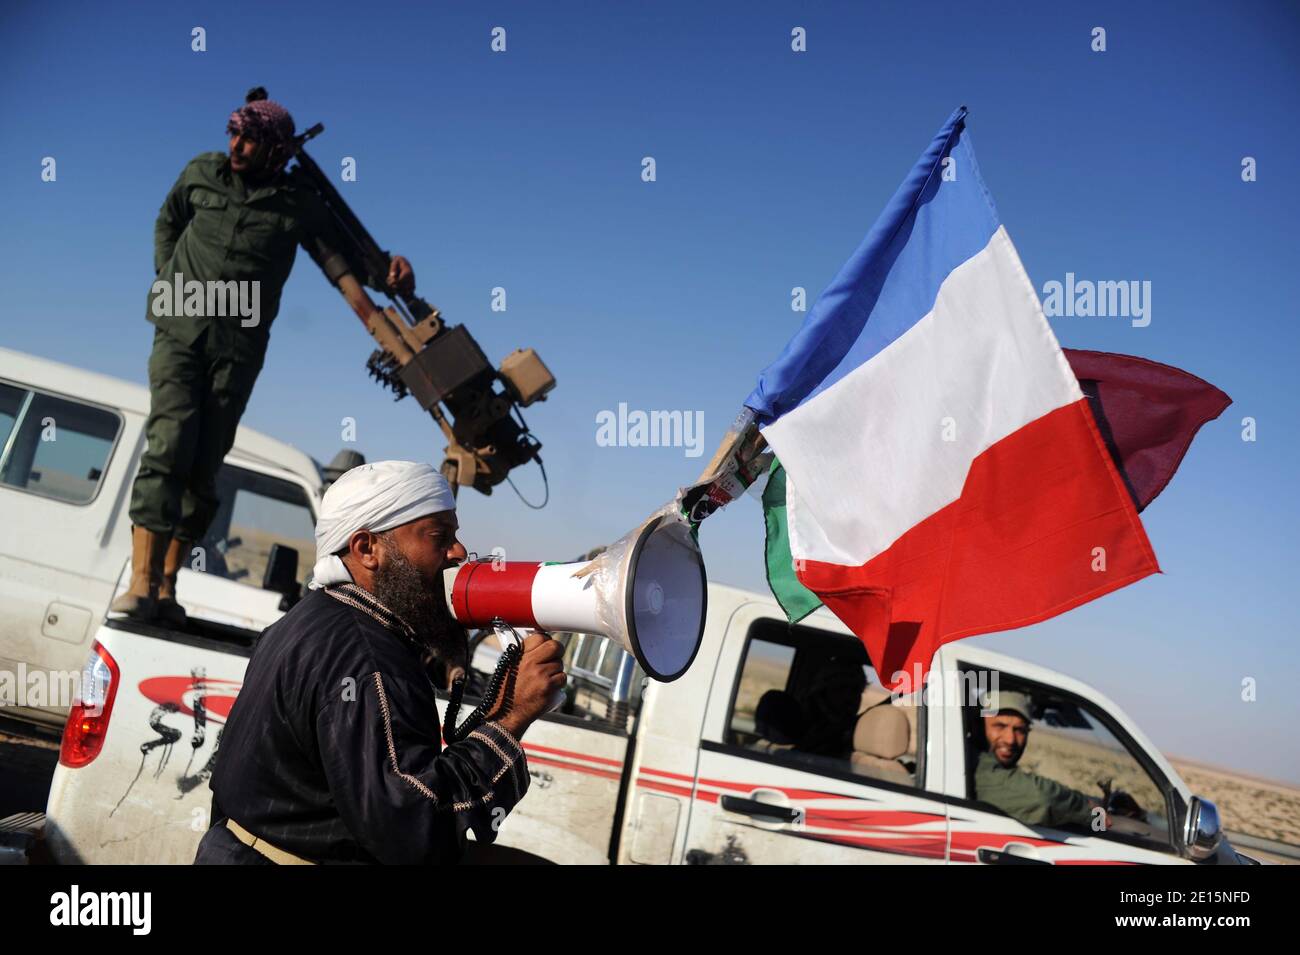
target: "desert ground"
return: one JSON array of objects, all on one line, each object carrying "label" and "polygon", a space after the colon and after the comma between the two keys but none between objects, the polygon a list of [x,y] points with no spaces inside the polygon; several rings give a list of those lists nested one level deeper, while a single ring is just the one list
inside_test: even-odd
[{"label": "desert ground", "polygon": [[1225,769],[1212,767],[1175,757],[1168,757],[1194,793],[1215,803],[1220,813],[1223,826],[1226,830],[1300,846],[1300,788],[1283,783],[1259,779]]}]

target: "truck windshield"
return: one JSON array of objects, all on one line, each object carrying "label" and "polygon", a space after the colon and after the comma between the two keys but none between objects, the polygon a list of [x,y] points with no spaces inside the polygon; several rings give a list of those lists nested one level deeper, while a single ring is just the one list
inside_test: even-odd
[{"label": "truck windshield", "polygon": [[202,544],[205,556],[204,564],[195,568],[257,587],[261,587],[272,544],[294,548],[299,555],[297,578],[300,585],[304,583],[315,561],[314,536],[314,518],[308,497],[301,487],[288,481],[226,464],[218,474],[217,487],[220,504]]}]

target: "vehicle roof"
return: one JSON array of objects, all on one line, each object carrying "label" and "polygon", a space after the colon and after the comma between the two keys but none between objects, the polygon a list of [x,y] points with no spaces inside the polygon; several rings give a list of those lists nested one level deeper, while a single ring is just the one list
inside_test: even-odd
[{"label": "vehicle roof", "polygon": [[1011,671],[1028,679],[1055,686],[1084,697],[1105,698],[1098,690],[1090,685],[1047,667],[1033,663],[1022,658],[1010,656],[966,641],[956,641],[945,645],[946,650],[964,662],[976,667],[1002,671]]},{"label": "vehicle roof", "polygon": [[[988,649],[964,640],[944,645],[946,649],[975,666],[999,670],[1011,669],[1031,679],[1058,686],[1082,696],[1101,697],[1100,693],[1093,687],[1050,668]],[[711,581],[708,584],[711,610],[718,603],[723,604],[718,609],[728,613],[744,603],[761,603],[778,619],[785,619],[785,613],[770,594],[759,593]],[[812,626],[852,636],[852,631],[824,606],[799,622],[802,626]]]},{"label": "vehicle roof", "polygon": [[[727,613],[746,603],[757,603],[765,605],[771,614],[780,619],[785,619],[785,613],[770,593],[759,593],[709,580],[708,585],[710,605],[710,610],[723,609],[718,607],[719,602],[723,604]],[[813,626],[846,635],[853,636],[852,631],[823,606],[798,623],[802,626]]]},{"label": "vehicle roof", "polygon": [[[21,384],[116,408],[145,417],[149,411],[149,390],[142,385],[52,360],[0,347],[0,376]],[[306,453],[291,445],[241,425],[237,431],[232,458],[267,467],[285,469],[304,479],[314,488],[320,489],[321,474],[317,463]]]}]

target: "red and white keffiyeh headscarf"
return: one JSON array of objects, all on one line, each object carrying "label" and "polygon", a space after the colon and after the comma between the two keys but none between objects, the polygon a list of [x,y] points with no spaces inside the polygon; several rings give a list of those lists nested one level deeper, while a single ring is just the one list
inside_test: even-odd
[{"label": "red and white keffiyeh headscarf", "polygon": [[270,146],[288,146],[295,134],[295,124],[290,114],[282,105],[267,99],[255,99],[232,112],[227,125],[227,133],[231,136],[241,134],[258,143]]}]

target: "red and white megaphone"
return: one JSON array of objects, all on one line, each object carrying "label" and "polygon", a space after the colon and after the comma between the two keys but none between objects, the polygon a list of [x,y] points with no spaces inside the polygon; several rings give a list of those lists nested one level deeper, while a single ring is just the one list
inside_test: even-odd
[{"label": "red and white megaphone", "polygon": [[564,563],[476,560],[444,571],[447,604],[456,620],[466,627],[488,627],[499,621],[512,626],[605,635],[632,653],[647,675],[662,682],[674,681],[687,670],[701,645],[706,611],[706,578],[701,552],[688,524],[672,511],[660,512],[590,561]]}]

